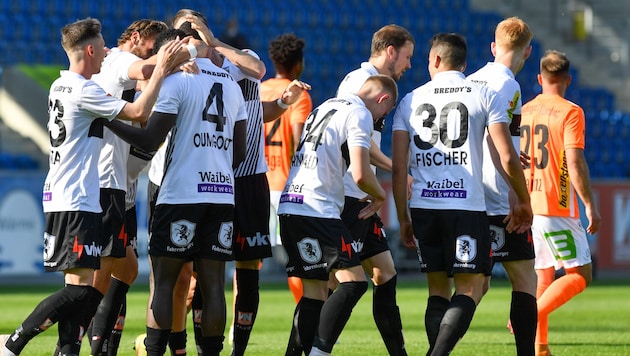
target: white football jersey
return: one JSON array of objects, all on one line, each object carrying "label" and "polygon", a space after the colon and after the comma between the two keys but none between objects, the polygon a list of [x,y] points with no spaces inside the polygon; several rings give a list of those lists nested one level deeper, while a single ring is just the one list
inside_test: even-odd
[{"label": "white football jersey", "polygon": [[[514,114],[520,115],[522,106],[521,89],[519,84],[515,79],[513,72],[506,66],[500,63],[489,62],[483,67],[474,73],[468,76],[468,79],[481,84],[486,85],[495,90],[508,105],[508,116],[511,121]],[[486,139],[484,139],[483,144],[484,155],[483,166],[483,179],[485,194],[487,215],[507,215],[510,209],[508,195],[510,188],[508,184],[498,172],[492,161]],[[518,153],[520,149],[519,143],[520,136],[513,136],[513,142]]]},{"label": "white football jersey", "polygon": [[92,80],[88,80],[79,74],[62,70],[61,75],[51,86],[49,96],[49,116],[48,127],[51,145],[49,163],[49,171],[45,180],[43,192],[43,212],[78,211],[101,213],[98,171],[97,167],[99,154],[102,146],[103,130],[103,122],[97,118],[113,120],[123,108],[126,102],[107,95],[105,91]]},{"label": "white football jersey", "polygon": [[243,96],[239,87],[229,74],[204,57],[195,60],[200,69],[199,75],[181,72],[170,75],[164,81],[153,111],[163,113],[176,114],[177,118],[165,148],[164,173],[156,204],[193,204],[197,203],[234,204],[234,176],[232,167],[233,153],[234,125],[238,121],[247,120]]},{"label": "white football jersey", "polygon": [[[346,94],[356,94],[361,87],[370,76],[379,74],[376,68],[368,62],[363,62],[360,68],[354,70],[347,74],[339,86],[337,92],[337,98]],[[348,171],[344,178],[345,195],[354,198],[360,199],[366,196],[366,193],[362,191],[354,181],[350,171]],[[374,129],[372,135],[372,140],[380,149],[381,141],[381,131]],[[376,173],[376,167],[372,165],[372,170]]]},{"label": "white football jersey", "polygon": [[486,127],[491,124],[508,122],[507,107],[494,90],[467,80],[461,72],[455,71],[439,72],[434,76],[433,80],[405,95],[394,114],[393,131],[408,131],[410,140],[410,172],[414,178],[410,206],[414,208],[437,209],[455,209],[473,211],[486,211],[482,179],[482,143]]},{"label": "white football jersey", "polygon": [[[247,75],[226,58],[223,63],[222,68],[227,71],[240,86],[245,102],[246,110],[248,114],[247,133],[246,143],[247,147],[245,160],[235,170],[235,177],[249,176],[266,172],[268,168],[264,154],[264,139],[263,112],[262,103],[260,97],[260,80]],[[250,50],[246,50],[250,55],[259,58],[257,54]]]},{"label": "white football jersey", "polygon": [[288,179],[280,200],[278,214],[292,214],[315,217],[339,219],[344,203],[344,187],[342,181],[349,165],[348,147],[362,147],[369,149],[373,123],[372,115],[360,98],[353,94],[338,98],[333,98],[326,101],[313,111],[307,119],[299,144],[293,157]]},{"label": "white football jersey", "polygon": [[[104,129],[103,146],[100,154],[98,168],[101,188],[109,188],[113,189],[126,190],[126,184],[127,178],[126,169],[129,150],[129,144],[123,140],[107,128]],[[142,59],[129,52],[122,51],[118,48],[112,48],[110,53],[106,56],[102,64],[100,72],[91,78],[98,84],[110,95],[117,98],[123,98],[123,93],[127,91],[135,91],[136,85],[136,80],[130,80],[128,73],[130,66],[135,62]],[[129,98],[124,98],[128,101],[132,101],[133,95]]]},{"label": "white football jersey", "polygon": [[161,185],[164,173],[164,163],[165,153],[171,133],[170,130],[164,141],[155,153],[151,160],[150,165],[148,171],[148,177],[151,182],[159,187]]}]

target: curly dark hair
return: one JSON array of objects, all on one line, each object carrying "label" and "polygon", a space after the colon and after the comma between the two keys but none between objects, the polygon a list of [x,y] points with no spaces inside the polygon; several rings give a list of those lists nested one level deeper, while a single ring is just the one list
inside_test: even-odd
[{"label": "curly dark hair", "polygon": [[303,50],[305,46],[305,41],[292,33],[288,33],[280,35],[270,42],[268,52],[269,56],[271,59],[275,68],[277,73],[287,73],[292,70],[295,66],[303,61],[304,55]]}]

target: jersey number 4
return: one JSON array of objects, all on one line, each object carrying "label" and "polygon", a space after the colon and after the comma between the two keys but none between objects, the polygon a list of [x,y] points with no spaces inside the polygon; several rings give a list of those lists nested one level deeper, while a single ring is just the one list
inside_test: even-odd
[{"label": "jersey number 4", "polygon": [[[204,110],[202,114],[202,120],[215,123],[216,125],[216,131],[223,132],[226,121],[226,117],[224,113],[223,88],[221,83],[215,83],[212,87],[209,96],[207,97],[206,104]],[[216,114],[209,113],[210,108],[216,100]]]}]

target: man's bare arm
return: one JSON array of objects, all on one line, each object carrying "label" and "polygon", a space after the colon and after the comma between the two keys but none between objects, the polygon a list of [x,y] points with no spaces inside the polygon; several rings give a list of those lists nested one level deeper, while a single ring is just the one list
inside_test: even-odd
[{"label": "man's bare arm", "polygon": [[587,227],[587,231],[590,235],[596,233],[601,228],[601,217],[597,205],[594,200],[593,194],[591,189],[589,169],[582,149],[567,149],[565,151],[571,185],[575,188],[577,193],[584,204],[585,208],[585,212],[589,221],[589,226]]}]

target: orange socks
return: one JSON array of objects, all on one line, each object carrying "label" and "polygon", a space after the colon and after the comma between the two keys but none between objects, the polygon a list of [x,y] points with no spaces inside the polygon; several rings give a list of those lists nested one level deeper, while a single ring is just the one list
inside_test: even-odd
[{"label": "orange socks", "polygon": [[576,295],[582,292],[586,287],[586,281],[583,276],[577,273],[570,273],[553,282],[541,296],[538,300],[538,310],[539,316],[542,314],[546,316],[567,302]]},{"label": "orange socks", "polygon": [[536,344],[548,345],[548,318],[549,314],[567,302],[576,295],[583,291],[586,287],[587,283],[583,276],[577,273],[569,273],[548,285],[546,280],[539,275],[538,292],[537,290],[538,298],[537,302],[538,308],[538,322],[536,336]]},{"label": "orange socks", "polygon": [[288,282],[289,288],[291,291],[294,297],[296,304],[299,303],[300,299],[302,298],[303,292],[303,286],[300,278],[296,277],[288,277]]}]

